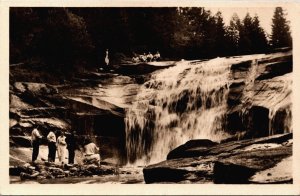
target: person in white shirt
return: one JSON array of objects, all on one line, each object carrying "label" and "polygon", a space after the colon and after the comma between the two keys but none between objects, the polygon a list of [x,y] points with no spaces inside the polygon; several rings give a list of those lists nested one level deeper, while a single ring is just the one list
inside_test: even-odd
[{"label": "person in white shirt", "polygon": [[94,143],[89,139],[87,139],[86,144],[84,146],[84,154],[85,156],[84,161],[89,162],[93,161],[97,162],[97,163],[100,167],[100,151],[99,147],[97,147],[95,143]]},{"label": "person in white shirt", "polygon": [[37,127],[35,128],[34,128],[31,134],[31,141],[33,149],[32,156],[32,162],[33,164],[36,160],[38,156],[39,152],[39,147],[40,141],[39,141],[42,137],[39,132],[37,128],[39,128]]},{"label": "person in white shirt", "polygon": [[53,131],[49,131],[49,134],[47,135],[48,145],[49,152],[48,153],[48,162],[55,162],[56,150],[56,136],[54,132]]},{"label": "person in white shirt", "polygon": [[64,164],[65,158],[66,146],[67,146],[66,142],[66,138],[64,132],[62,131],[60,136],[57,139],[57,148],[58,156],[60,163]]}]

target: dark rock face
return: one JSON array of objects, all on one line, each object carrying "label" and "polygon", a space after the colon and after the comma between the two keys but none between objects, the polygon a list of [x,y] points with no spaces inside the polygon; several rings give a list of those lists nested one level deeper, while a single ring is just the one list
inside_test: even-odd
[{"label": "dark rock face", "polygon": [[245,61],[240,63],[234,64],[231,66],[231,70],[235,70],[238,71],[236,70],[243,71],[248,71],[252,64],[252,60],[248,60],[250,61]]},{"label": "dark rock face", "polygon": [[292,56],[285,56],[287,57],[277,58],[274,60],[277,62],[271,63],[273,62],[265,64],[265,69],[263,73],[255,79],[258,80],[263,80],[272,78],[278,76],[283,75],[287,73],[289,73],[293,71],[293,61]]},{"label": "dark rock face", "polygon": [[264,107],[258,106],[254,106],[250,109],[250,113],[252,121],[252,125],[250,130],[249,135],[253,137],[265,137],[269,135],[270,135],[269,130],[270,130],[269,125],[269,109]]},{"label": "dark rock face", "polygon": [[146,183],[163,182],[176,182],[181,181],[188,172],[189,171],[187,171],[183,169],[177,169],[169,168],[165,167],[167,168],[160,168],[153,170],[149,170],[151,169],[144,170],[144,178]]},{"label": "dark rock face", "polygon": [[237,83],[232,83],[229,87],[230,90],[229,91],[228,100],[227,98],[227,103],[229,106],[233,106],[239,104],[241,104],[242,93],[245,87],[245,83],[244,82],[241,82]]},{"label": "dark rock face", "polygon": [[244,130],[246,130],[245,124],[243,120],[243,115],[241,111],[235,111],[233,112],[227,113],[226,124],[228,131],[228,132],[233,133],[240,132]]},{"label": "dark rock face", "polygon": [[253,175],[255,174],[255,170],[247,167],[230,163],[225,163],[217,161],[216,161],[214,165],[214,175],[213,180],[214,178],[214,183],[219,184],[241,184],[248,183],[248,179]]},{"label": "dark rock face", "polygon": [[[168,183],[172,182],[183,183],[212,183],[241,184],[250,183],[250,178],[257,173],[263,171],[273,168],[284,159],[292,155],[292,133],[288,134],[276,135],[267,137],[237,141],[227,142],[213,145],[206,148],[205,153],[203,153],[203,148],[199,148],[197,156],[189,157],[189,154],[180,156],[182,158],[171,159],[152,165],[150,165],[143,169],[145,182],[148,183]],[[185,148],[185,153],[190,149],[196,151],[195,145],[196,145],[195,141],[191,141],[190,147],[182,145],[181,148]],[[293,178],[291,176],[284,178]],[[288,170],[292,170],[292,168],[288,168]],[[195,156],[197,153],[194,152]]]}]

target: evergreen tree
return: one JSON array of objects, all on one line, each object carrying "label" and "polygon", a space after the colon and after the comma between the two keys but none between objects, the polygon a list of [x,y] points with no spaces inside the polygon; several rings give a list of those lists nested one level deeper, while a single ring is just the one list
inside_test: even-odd
[{"label": "evergreen tree", "polygon": [[250,32],[252,28],[252,18],[248,12],[242,22],[242,26],[241,26],[239,34],[240,35],[239,40],[239,52],[242,54],[248,54],[252,53],[251,41]]},{"label": "evergreen tree", "polygon": [[268,44],[267,40],[266,35],[263,29],[260,25],[259,19],[257,15],[253,18],[252,25],[251,34],[252,50],[252,51],[256,53],[266,52],[267,48],[268,48]]},{"label": "evergreen tree", "polygon": [[244,19],[240,29],[239,36],[239,52],[242,54],[246,54],[257,53],[266,52],[267,48],[267,41],[265,33],[259,22],[258,15],[253,18],[247,13]]},{"label": "evergreen tree", "polygon": [[272,20],[272,29],[271,40],[271,44],[273,48],[292,46],[292,39],[290,31],[289,23],[290,22],[286,20],[286,14],[283,9],[282,7],[276,7],[274,13]]},{"label": "evergreen tree", "polygon": [[223,20],[222,14],[219,10],[214,17],[215,19],[215,24],[214,39],[215,40],[214,47],[214,51],[215,55],[219,56],[223,56],[229,52],[227,51],[226,50],[226,45],[225,32],[225,28]]},{"label": "evergreen tree", "polygon": [[228,27],[226,27],[226,36],[225,34],[226,40],[226,51],[228,51],[228,55],[234,55],[238,54],[238,50],[240,37],[241,23],[240,19],[236,13],[235,12],[231,18],[230,23]]}]

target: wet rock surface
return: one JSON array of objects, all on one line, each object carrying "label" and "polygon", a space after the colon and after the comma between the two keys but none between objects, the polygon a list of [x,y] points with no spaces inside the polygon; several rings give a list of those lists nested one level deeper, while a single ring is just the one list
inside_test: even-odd
[{"label": "wet rock surface", "polygon": [[[205,153],[203,153],[203,148],[199,147],[199,156],[189,157],[189,154],[185,155],[182,153],[180,158],[167,160],[157,164],[146,166],[143,171],[145,182],[150,183],[174,182],[179,183],[218,183],[241,184],[254,182],[251,177],[263,171],[273,168],[275,168],[288,157],[292,156],[292,133],[277,135],[255,139],[227,142],[214,145],[206,148]],[[290,179],[285,181],[287,183],[291,182],[292,176],[290,172],[289,175],[277,176],[276,179],[281,179],[281,183],[285,179]],[[191,148],[186,148],[185,151],[192,149],[193,151],[197,151],[197,146],[191,146]],[[287,164],[285,169],[290,171],[293,169]],[[268,183],[276,183],[275,177],[274,179]],[[267,183],[258,180],[254,183]]]},{"label": "wet rock surface", "polygon": [[256,137],[263,137],[274,134],[292,132],[290,119],[292,118],[291,109],[292,101],[291,97],[292,91],[292,72],[293,68],[292,51],[285,51],[253,60],[236,63],[231,66],[230,75],[232,82],[229,88],[227,103],[228,107],[226,122],[227,131],[232,134],[239,132],[247,131],[245,137],[249,138]]}]

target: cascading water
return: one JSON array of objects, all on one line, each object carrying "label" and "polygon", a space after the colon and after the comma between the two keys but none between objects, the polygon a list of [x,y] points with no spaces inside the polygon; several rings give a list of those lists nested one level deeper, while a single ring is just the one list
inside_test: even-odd
[{"label": "cascading water", "polygon": [[231,63],[222,58],[218,58],[210,61],[195,64],[187,62],[180,62],[174,67],[164,70],[153,75],[151,80],[144,84],[137,96],[137,100],[127,112],[125,121],[128,159],[132,162],[139,159],[146,163],[159,161],[165,159],[168,152],[177,146],[191,139],[202,138],[206,138],[217,141],[226,137],[220,130],[222,128],[223,116],[226,110],[226,98],[228,90],[228,76]]},{"label": "cascading water", "polygon": [[128,161],[132,164],[141,165],[153,163],[165,160],[168,153],[176,147],[192,139],[209,139],[217,142],[230,136],[225,129],[227,107],[227,98],[229,91],[229,87],[233,80],[230,76],[230,69],[232,64],[239,62],[253,60],[252,65],[247,83],[253,83],[256,76],[257,58],[261,58],[265,55],[250,55],[246,56],[227,58],[217,58],[207,61],[200,62],[186,61],[179,62],[176,66],[166,69],[158,71],[152,75],[151,79],[143,85],[137,95],[136,100],[133,104],[127,111],[125,120],[126,132],[126,144]]}]

